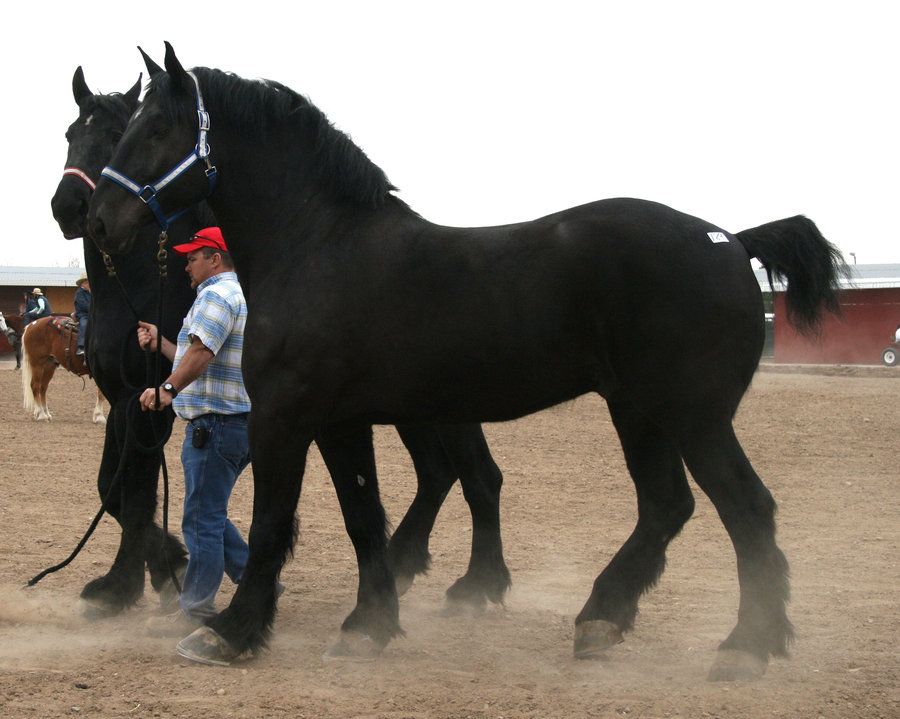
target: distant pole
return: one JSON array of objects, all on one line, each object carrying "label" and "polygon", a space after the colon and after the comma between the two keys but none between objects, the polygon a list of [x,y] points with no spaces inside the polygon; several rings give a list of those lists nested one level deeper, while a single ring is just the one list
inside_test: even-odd
[{"label": "distant pole", "polygon": [[849,253],[849,254],[853,259],[853,263],[855,266],[857,262],[856,259],[856,253],[852,252]]}]

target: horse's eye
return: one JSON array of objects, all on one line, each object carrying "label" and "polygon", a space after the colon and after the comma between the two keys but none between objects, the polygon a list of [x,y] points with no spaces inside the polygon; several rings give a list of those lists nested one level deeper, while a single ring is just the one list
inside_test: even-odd
[{"label": "horse's eye", "polygon": [[112,141],[117,144],[121,139],[123,135],[122,131],[117,131],[112,133]]}]

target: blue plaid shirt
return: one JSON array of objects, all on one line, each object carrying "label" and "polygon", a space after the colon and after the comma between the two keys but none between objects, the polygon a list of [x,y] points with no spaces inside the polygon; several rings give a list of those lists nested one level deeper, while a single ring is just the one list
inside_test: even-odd
[{"label": "blue plaid shirt", "polygon": [[193,339],[198,340],[214,354],[214,358],[198,378],[179,392],[173,402],[173,408],[179,417],[188,420],[210,413],[223,414],[238,414],[250,411],[250,401],[244,387],[241,371],[241,359],[244,329],[247,314],[246,303],[235,272],[223,272],[207,279],[198,286],[196,298],[178,335],[174,369],[178,365]]}]

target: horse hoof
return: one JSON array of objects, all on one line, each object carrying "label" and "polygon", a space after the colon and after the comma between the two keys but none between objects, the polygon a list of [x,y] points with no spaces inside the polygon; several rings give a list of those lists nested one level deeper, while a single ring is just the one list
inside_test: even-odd
[{"label": "horse hoof", "polygon": [[603,620],[593,620],[577,624],[575,629],[574,650],[574,656],[578,659],[587,659],[592,658],[609,648],[624,641],[622,631],[613,623]]},{"label": "horse hoof", "polygon": [[94,621],[106,619],[113,617],[121,613],[125,609],[121,605],[104,602],[98,599],[82,598],[80,605],[80,612],[83,618],[89,621]]},{"label": "horse hoof", "polygon": [[202,626],[176,644],[176,651],[178,655],[191,661],[210,666],[230,666],[231,662],[239,657],[240,653],[228,644],[224,638],[208,626]]},{"label": "horse hoof", "polygon": [[379,657],[385,645],[378,643],[368,635],[353,632],[341,631],[339,639],[327,649],[323,655],[323,659],[327,661],[341,660],[346,661],[369,662],[373,661]]},{"label": "horse hoof", "polygon": [[102,619],[117,615],[129,608],[140,599],[143,593],[143,585],[129,582],[120,575],[108,574],[94,578],[83,587],[80,593],[82,615],[89,619]]},{"label": "horse hoof", "polygon": [[730,649],[720,649],[708,676],[708,681],[737,681],[741,680],[750,681],[760,679],[765,673],[768,662],[748,652]]},{"label": "horse hoof", "polygon": [[395,585],[398,598],[406,594],[412,586],[414,582],[414,576],[401,576],[395,577]]}]

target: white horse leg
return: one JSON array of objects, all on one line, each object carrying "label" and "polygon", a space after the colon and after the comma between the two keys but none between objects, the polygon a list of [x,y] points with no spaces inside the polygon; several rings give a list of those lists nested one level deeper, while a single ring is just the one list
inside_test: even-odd
[{"label": "white horse leg", "polygon": [[22,367],[22,373],[23,407],[28,413],[32,415],[33,419],[37,419],[37,409],[36,400],[32,385],[33,373],[30,357],[26,353]]},{"label": "white horse leg", "polygon": [[104,414],[103,404],[105,399],[99,388],[97,390],[97,398],[93,413],[93,417],[92,422],[100,424],[106,424],[106,418]]},{"label": "white horse leg", "polygon": [[31,414],[33,419],[39,421],[50,418],[45,415],[44,401],[42,393],[43,380],[45,368],[43,363],[35,363],[28,349],[29,341],[31,337],[28,331],[32,328],[28,324],[23,332],[22,338],[23,362],[22,372],[23,406],[26,411]]},{"label": "white horse leg", "polygon": [[42,414],[39,418],[48,421],[52,419],[47,403],[47,390],[50,382],[55,372],[56,366],[46,362],[42,369],[42,373],[40,385],[40,394],[39,398]]}]

